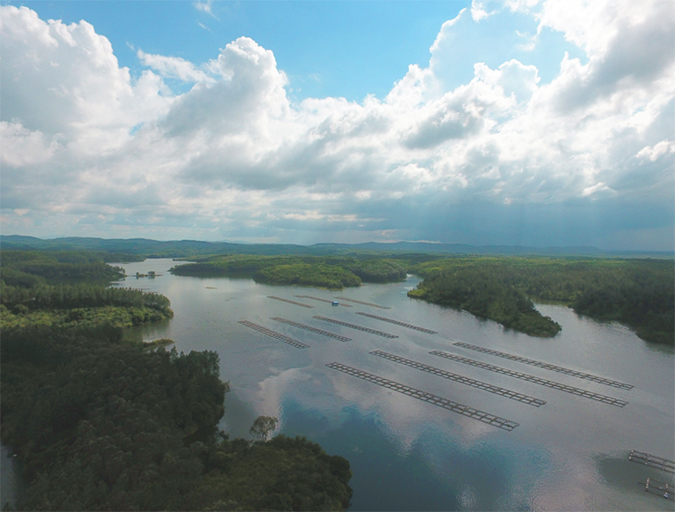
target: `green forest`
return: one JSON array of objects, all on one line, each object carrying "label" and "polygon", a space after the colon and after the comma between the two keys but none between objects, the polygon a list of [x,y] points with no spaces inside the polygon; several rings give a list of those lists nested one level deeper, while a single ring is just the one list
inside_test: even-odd
[{"label": "green forest", "polygon": [[1,251],[0,259],[0,327],[3,331],[7,329],[42,326],[83,327],[91,328],[103,326],[124,327],[165,319],[173,316],[168,299],[162,295],[129,289],[109,287],[109,283],[124,276],[122,269],[108,265],[101,254],[94,253],[17,251]]},{"label": "green forest", "polygon": [[177,275],[205,277],[225,276],[232,277],[248,277],[265,284],[311,286],[335,289],[358,286],[363,282],[383,283],[403,280],[406,276],[406,267],[401,262],[386,258],[369,255],[358,256],[303,256],[295,255],[275,256],[253,255],[230,255],[195,258],[194,262],[173,267],[170,271]]},{"label": "green forest", "polygon": [[106,265],[101,255],[50,252],[44,254],[19,251],[1,252],[2,322],[1,367],[2,401],[0,405],[2,442],[16,454],[25,488],[19,495],[19,510],[344,510],[349,506],[351,469],[347,459],[329,455],[318,445],[303,438],[264,437],[257,441],[230,439],[218,429],[229,384],[221,381],[218,354],[208,351],[185,354],[163,348],[172,340],[145,343],[124,339],[120,326],[170,317],[169,300],[161,295],[105,286],[122,275],[121,270]]},{"label": "green forest", "polygon": [[672,260],[529,257],[468,257],[464,256],[412,263],[409,270],[425,278],[418,288],[410,292],[409,296],[469,311],[479,317],[492,319],[510,328],[537,336],[553,336],[561,329],[558,325],[534,311],[531,298],[556,301],[568,305],[577,313],[603,321],[618,321],[633,328],[639,337],[648,341],[673,344],[675,337],[674,264]]}]

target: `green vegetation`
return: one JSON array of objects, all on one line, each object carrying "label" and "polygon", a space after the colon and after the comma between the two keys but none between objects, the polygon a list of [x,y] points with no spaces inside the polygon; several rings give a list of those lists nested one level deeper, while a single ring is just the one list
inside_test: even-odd
[{"label": "green vegetation", "polygon": [[301,437],[291,438],[281,435],[267,442],[257,442],[252,445],[242,440],[222,444],[213,457],[212,470],[204,479],[199,491],[210,504],[207,510],[284,510],[329,511],[346,510],[353,492],[347,484],[351,477],[350,463],[342,457],[327,455],[318,444],[312,443]]},{"label": "green vegetation", "polygon": [[410,292],[410,296],[463,309],[482,317],[492,319],[508,327],[537,336],[551,336],[558,332],[543,316],[532,315],[533,305],[528,297],[559,301],[567,304],[577,312],[602,321],[619,321],[633,328],[641,338],[652,342],[673,343],[675,338],[674,266],[672,260],[521,257],[457,257],[419,263],[412,266],[410,270],[426,278],[418,288]]},{"label": "green vegetation", "polygon": [[178,275],[205,277],[223,276],[236,277],[250,277],[259,282],[267,284],[313,286],[334,289],[357,286],[362,282],[387,282],[405,279],[406,269],[400,262],[371,256],[353,257],[349,256],[335,257],[286,255],[280,256],[233,255],[198,258],[192,263],[172,267],[171,272]]},{"label": "green vegetation", "polygon": [[192,352],[186,355],[160,348],[148,351],[143,344],[121,340],[118,330],[43,329],[27,328],[3,332],[2,355],[2,441],[18,453],[27,486],[19,507],[28,510],[344,510],[351,496],[349,463],[339,456],[329,456],[318,446],[302,438],[290,439],[280,436],[267,443],[227,439],[215,432],[224,411],[223,402],[228,385],[219,380],[218,355],[214,352]]},{"label": "green vegetation", "polygon": [[298,264],[279,265],[272,267],[260,269],[253,277],[258,282],[277,285],[293,285],[322,287],[332,289],[341,289],[344,287],[355,287],[361,285],[361,279],[349,271],[339,266],[319,264],[297,263]]},{"label": "green vegetation", "polygon": [[103,261],[101,256],[93,253],[52,252],[42,253],[31,251],[2,251],[0,267],[0,326],[3,330],[33,326],[92,327],[106,326],[113,327],[128,327],[172,317],[169,300],[161,295],[137,290],[107,287],[111,280],[118,279],[124,275],[122,269],[108,265]]},{"label": "green vegetation", "polygon": [[[44,240],[35,237],[12,235],[0,235],[0,244],[6,249],[61,251],[96,251],[100,253],[132,255],[151,258],[189,258],[199,256],[221,254],[292,255],[339,255],[368,254],[389,257],[405,254],[431,254],[437,258],[444,254],[500,255],[595,256],[622,256],[627,257],[648,256],[673,258],[673,251],[606,251],[593,247],[552,247],[546,248],[519,246],[475,246],[464,244],[412,242],[381,243],[373,242],[357,244],[321,243],[308,246],[288,244],[242,244],[223,242],[210,242],[190,240],[170,241],[160,241],[139,238],[129,239],[107,239],[84,237],[70,237]],[[130,259],[108,259],[105,261],[137,261]]]},{"label": "green vegetation", "polygon": [[3,250],[1,254],[1,262],[2,280],[9,286],[33,287],[40,284],[48,284],[83,282],[97,282],[106,284],[110,281],[121,278],[124,274],[122,268],[109,266],[101,253],[87,252],[48,252],[9,250]]},{"label": "green vegetation", "polygon": [[267,416],[259,416],[254,422],[249,432],[253,437],[265,442],[269,440],[278,423],[278,418]]},{"label": "green vegetation", "polygon": [[338,456],[328,456],[321,447],[302,438],[289,439],[283,436],[267,441],[275,427],[263,417],[252,426],[262,441],[230,440],[216,428],[224,412],[224,399],[229,385],[220,381],[218,353],[165,351],[173,341],[165,338],[148,343],[123,340],[120,327],[172,317],[168,299],[162,295],[121,288],[105,288],[108,282],[121,276],[121,270],[106,265],[100,255],[75,253],[3,251],[0,272],[2,343],[0,347],[2,398],[0,405],[2,442],[16,452],[27,488],[21,493],[20,510],[346,510],[351,496],[349,462]]},{"label": "green vegetation", "polygon": [[499,279],[485,273],[483,269],[465,268],[460,271],[436,271],[419,284],[418,288],[409,292],[408,296],[465,310],[479,317],[491,319],[509,328],[535,336],[544,337],[553,337],[561,330],[561,326],[547,317],[542,316],[534,307],[531,301],[520,292],[504,283]]}]

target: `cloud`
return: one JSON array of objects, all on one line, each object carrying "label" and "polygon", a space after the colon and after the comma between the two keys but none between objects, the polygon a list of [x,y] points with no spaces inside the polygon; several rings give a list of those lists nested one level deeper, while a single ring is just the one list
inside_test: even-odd
[{"label": "cloud", "polygon": [[645,158],[652,162],[654,162],[664,155],[671,153],[675,153],[675,142],[668,140],[664,140],[652,146],[647,146],[640,150],[636,155],[637,158]]},{"label": "cloud", "polygon": [[212,11],[213,0],[198,0],[193,3],[193,4],[195,8],[199,11],[205,12],[206,13],[214,17],[216,17],[215,16]]},{"label": "cloud", "polygon": [[[419,239],[476,243],[508,243],[508,237],[532,244],[602,242],[611,247],[613,232],[624,245],[633,231],[640,244],[672,222],[673,187],[675,78],[673,12],[665,2],[558,3],[558,2],[477,3],[440,27],[428,65],[412,64],[383,100],[370,96],[359,103],[339,98],[309,98],[297,103],[287,96],[289,82],[271,50],[244,36],[232,41],[205,63],[137,51],[139,62],[148,68],[135,79],[118,61],[108,40],[87,23],[45,22],[27,7],[1,6],[3,51],[0,125],[3,225],[37,234],[130,234],[273,240],[305,243],[334,240]],[[498,17],[525,16],[539,24],[539,31],[555,30],[584,51],[586,59],[563,56],[557,76],[543,84],[537,66],[512,57],[495,66],[473,61],[472,76],[457,86],[449,85],[456,61],[453,53],[459,30],[478,30]],[[642,224],[620,225],[607,222],[608,216],[629,220],[618,213],[627,205]],[[171,79],[194,85],[184,93],[170,90]],[[673,240],[653,239],[653,247],[667,247]],[[585,225],[584,216],[603,220]]]},{"label": "cloud", "polygon": [[205,72],[198,69],[191,63],[181,58],[147,54],[139,49],[137,55],[142,64],[153,69],[162,77],[171,78],[176,78],[185,82],[213,82],[212,78],[208,76]]},{"label": "cloud", "polygon": [[471,14],[472,18],[476,23],[488,17],[494,13],[494,11],[488,12],[485,9],[485,5],[481,2],[476,0],[472,0],[471,9]]}]

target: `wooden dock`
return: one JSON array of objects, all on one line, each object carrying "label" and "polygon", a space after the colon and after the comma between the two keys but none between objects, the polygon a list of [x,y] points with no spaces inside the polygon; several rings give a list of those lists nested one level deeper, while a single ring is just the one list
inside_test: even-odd
[{"label": "wooden dock", "polygon": [[531,375],[518,372],[501,367],[437,350],[430,352],[430,354],[459,362],[523,380],[565,392],[611,405],[619,407],[624,407],[628,402],[563,384],[541,378]]},{"label": "wooden dock", "polygon": [[628,459],[632,462],[640,463],[652,467],[671,473],[675,474],[675,462],[668,459],[635,450],[631,450]]},{"label": "wooden dock", "polygon": [[[305,298],[323,302],[326,303],[331,304],[334,302],[331,300],[325,299],[312,296],[302,295],[295,295],[295,297],[300,298]],[[340,303],[339,306],[351,308],[349,307],[353,307],[351,305],[343,304]]]},{"label": "wooden dock", "polygon": [[445,409],[471,418],[507,431],[511,431],[519,425],[518,423],[493,415],[448,399],[407,386],[352,367],[335,362],[325,365],[328,367],[392,390]]},{"label": "wooden dock", "polygon": [[359,300],[351,299],[344,297],[335,297],[341,300],[345,300],[351,302],[383,309],[392,309],[389,307],[380,305],[372,303],[360,301]]},{"label": "wooden dock", "polygon": [[281,301],[299,306],[307,308],[313,308],[313,306],[295,301],[278,297],[276,296],[267,296],[267,298],[268,298],[276,300]]},{"label": "wooden dock", "polygon": [[245,320],[243,321],[239,321],[238,323],[257,331],[263,334],[279,340],[300,349],[307,348],[310,346],[299,341],[284,335],[280,333],[276,332],[254,323]]},{"label": "wooden dock", "polygon": [[450,380],[496,394],[503,396],[510,399],[519,401],[532,406],[539,407],[547,402],[546,401],[493,385],[434,367],[379,350],[370,352],[370,354],[380,357]]},{"label": "wooden dock", "polygon": [[355,314],[367,317],[380,320],[401,326],[429,334],[437,334],[437,331],[435,331],[403,322],[379,316],[361,312],[358,312]]},{"label": "wooden dock", "polygon": [[399,336],[376,330],[366,327],[345,322],[325,317],[319,316],[314,316],[313,318],[343,326],[376,335],[391,339],[400,337]]},{"label": "wooden dock", "polygon": [[345,337],[332,332],[326,331],[307,325],[299,323],[293,321],[278,317],[274,317],[270,319],[282,323],[318,334],[345,342],[347,341],[351,341],[351,338]]},{"label": "wooden dock", "polygon": [[519,356],[461,342],[455,342],[454,345],[503,358],[542,368],[556,372],[565,374],[617,388],[628,390],[632,389],[634,386],[594,375],[530,359]]}]

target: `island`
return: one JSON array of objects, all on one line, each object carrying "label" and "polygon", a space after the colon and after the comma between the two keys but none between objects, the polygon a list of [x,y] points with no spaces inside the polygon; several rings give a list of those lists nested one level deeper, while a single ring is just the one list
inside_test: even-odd
[{"label": "island", "polygon": [[338,256],[285,255],[275,256],[234,254],[192,258],[192,262],[173,267],[170,272],[176,275],[203,277],[247,277],[264,284],[311,286],[337,290],[347,287],[357,287],[363,282],[385,283],[404,280],[407,274],[406,267],[400,262],[380,256],[365,255],[360,257]]}]

